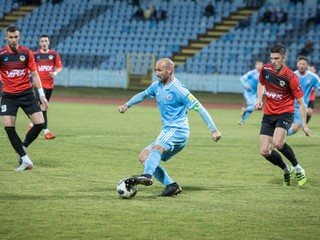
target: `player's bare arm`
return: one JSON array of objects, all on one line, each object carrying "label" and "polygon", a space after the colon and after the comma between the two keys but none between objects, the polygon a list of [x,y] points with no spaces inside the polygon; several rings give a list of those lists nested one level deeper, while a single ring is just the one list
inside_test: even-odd
[{"label": "player's bare arm", "polygon": [[302,129],[308,137],[311,136],[311,130],[307,127],[306,120],[307,112],[303,97],[296,99],[299,107],[299,111],[301,118],[302,125]]},{"label": "player's bare arm", "polygon": [[48,108],[48,102],[44,94],[42,86],[39,75],[38,75],[37,71],[32,71],[34,72],[31,72],[33,80],[34,80],[34,85],[37,86],[37,91],[38,89],[40,99],[42,104],[42,108],[43,110],[47,110]]},{"label": "player's bare arm", "polygon": [[264,88],[264,86],[260,83],[258,83],[258,84],[257,90],[258,100],[255,106],[255,109],[260,110],[262,109],[263,105]]},{"label": "player's bare arm", "polygon": [[53,72],[50,72],[49,75],[52,79],[53,78],[59,74],[62,70],[62,68],[56,68],[57,69]]}]

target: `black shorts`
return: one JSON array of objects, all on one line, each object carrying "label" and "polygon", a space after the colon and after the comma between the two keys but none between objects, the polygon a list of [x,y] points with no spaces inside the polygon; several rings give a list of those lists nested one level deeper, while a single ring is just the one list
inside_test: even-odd
[{"label": "black shorts", "polygon": [[[51,89],[43,88],[44,93],[47,100],[49,102],[50,99],[53,91],[53,89]],[[36,97],[40,104],[41,104],[41,102],[38,91],[36,88],[35,91]]]},{"label": "black shorts", "polygon": [[264,135],[273,136],[275,129],[278,127],[286,129],[288,131],[292,124],[294,120],[294,114],[290,112],[286,112],[278,115],[270,115],[264,114],[262,119],[262,123],[260,131],[260,135]]},{"label": "black shorts", "polygon": [[309,101],[308,106],[308,108],[314,109],[315,105],[315,101],[313,100],[311,101]]},{"label": "black shorts", "polygon": [[15,94],[4,92],[2,93],[1,106],[1,115],[3,116],[8,115],[12,116],[16,116],[19,108],[20,106],[27,115],[31,115],[36,112],[41,112],[40,106],[36,98],[33,93],[32,89],[29,89],[25,91],[20,93]]}]

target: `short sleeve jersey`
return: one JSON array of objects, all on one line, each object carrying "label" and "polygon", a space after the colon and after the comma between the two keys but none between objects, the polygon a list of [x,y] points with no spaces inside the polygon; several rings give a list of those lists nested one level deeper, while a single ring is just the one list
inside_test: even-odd
[{"label": "short sleeve jersey", "polygon": [[175,78],[169,85],[165,85],[157,81],[150,85],[144,92],[149,97],[155,97],[157,102],[161,117],[163,127],[171,127],[189,129],[187,114],[187,109],[192,109],[200,105],[200,103],[180,81]]},{"label": "short sleeve jersey", "polygon": [[54,88],[54,79],[49,76],[49,73],[55,71],[55,68],[60,68],[63,66],[59,55],[56,51],[50,49],[48,52],[43,52],[39,49],[34,53],[35,59],[37,66],[37,70],[41,80],[42,86],[43,88],[52,89]]},{"label": "short sleeve jersey", "polygon": [[298,78],[287,66],[284,66],[282,72],[278,74],[274,72],[272,64],[265,64],[262,68],[260,72],[259,80],[261,84],[265,86],[265,91],[266,105],[264,109],[264,114],[275,115],[281,114],[287,112],[294,112],[294,99],[303,97],[303,92],[302,92]]},{"label": "short sleeve jersey", "polygon": [[8,45],[0,50],[0,74],[2,78],[3,92],[12,93],[19,93],[31,88],[32,86],[28,75],[29,71],[31,72],[36,71],[36,66],[33,52],[29,49],[19,45],[17,52],[12,52],[8,46]]}]

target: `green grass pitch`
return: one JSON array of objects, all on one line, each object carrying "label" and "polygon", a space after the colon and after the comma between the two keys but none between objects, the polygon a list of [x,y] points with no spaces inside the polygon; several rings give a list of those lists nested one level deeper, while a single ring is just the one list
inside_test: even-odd
[{"label": "green grass pitch", "polygon": [[[124,114],[119,114],[115,105],[67,103],[51,102],[49,113],[49,127],[57,138],[49,141],[43,139],[43,133],[28,149],[28,153],[34,163],[34,170],[17,173],[13,171],[17,166],[17,155],[10,145],[4,130],[0,128],[0,239],[189,239],[320,239],[320,201],[320,162],[319,153],[320,137],[319,114],[314,115],[309,125],[314,135],[310,138],[305,137],[301,131],[287,139],[306,171],[308,180],[305,186],[298,188],[294,179],[292,186],[286,188],[282,187],[282,171],[264,160],[259,153],[259,131],[262,112],[254,112],[243,127],[237,126],[240,110],[231,110],[209,109],[222,135],[221,142],[214,143],[205,124],[196,112],[189,112],[189,121],[191,129],[191,136],[187,147],[167,163],[163,164],[170,176],[182,186],[183,191],[180,195],[169,198],[160,198],[156,196],[164,187],[156,181],[151,187],[140,186],[136,197],[130,200],[120,199],[115,190],[117,182],[121,179],[142,172],[142,168],[137,159],[139,152],[158,136],[161,128],[159,113],[156,107],[144,107],[134,106]],[[29,120],[20,111],[17,122],[17,131],[21,136],[25,133]]]}]

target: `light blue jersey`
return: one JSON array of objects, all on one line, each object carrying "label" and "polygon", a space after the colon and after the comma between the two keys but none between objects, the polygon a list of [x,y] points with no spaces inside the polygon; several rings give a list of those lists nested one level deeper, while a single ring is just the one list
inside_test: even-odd
[{"label": "light blue jersey", "polygon": [[151,97],[155,97],[157,102],[162,121],[162,127],[171,127],[189,129],[187,114],[187,108],[192,109],[199,105],[200,103],[180,81],[175,78],[170,84],[164,85],[158,81],[155,82],[144,91],[147,96]]},{"label": "light blue jersey", "polygon": [[[250,115],[254,109],[255,104],[256,104],[258,99],[257,92],[257,87],[259,80],[259,72],[255,69],[254,69],[244,74],[240,79],[240,81],[244,87],[243,95],[247,105],[247,107],[243,109],[243,112],[240,119],[239,123],[244,123],[244,122]],[[250,87],[249,88],[249,89],[246,88]]]},{"label": "light blue jersey", "polygon": [[[251,95],[253,95],[257,94],[257,87],[259,79],[259,72],[255,69],[254,69],[244,74],[240,79],[240,81],[244,87],[244,91]],[[246,89],[245,87],[250,87],[250,89]]]},{"label": "light blue jersey", "polygon": [[158,81],[155,82],[142,92],[137,94],[125,104],[129,107],[142,101],[147,97],[156,99],[162,122],[162,130],[156,141],[145,148],[149,149],[156,144],[162,146],[166,153],[162,155],[162,160],[166,161],[172,156],[183,149],[187,142],[189,137],[189,125],[187,115],[187,109],[192,109],[198,112],[211,131],[216,130],[216,127],[212,119],[206,109],[201,104],[179,80],[174,78],[170,83],[166,85]]},{"label": "light blue jersey", "polygon": [[[310,98],[311,93],[313,88],[319,89],[320,87],[320,80],[318,76],[314,73],[311,72],[307,70],[305,75],[302,76],[300,75],[298,70],[297,70],[293,73],[297,75],[300,83],[301,88],[304,94],[304,100],[306,107],[308,106]],[[295,100],[294,118],[294,122],[298,123],[301,127],[302,124],[297,101]]]}]

